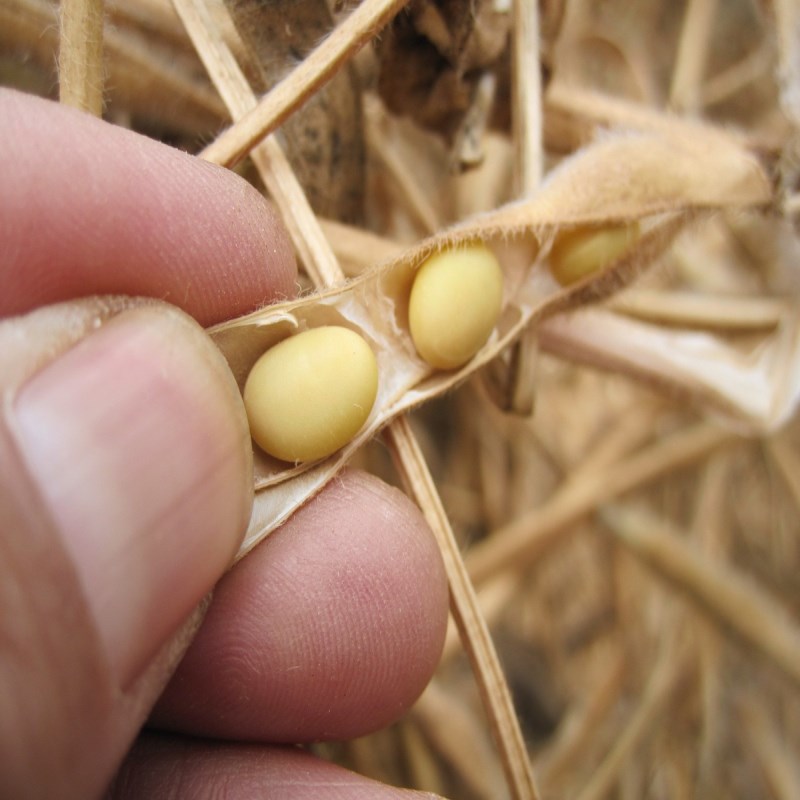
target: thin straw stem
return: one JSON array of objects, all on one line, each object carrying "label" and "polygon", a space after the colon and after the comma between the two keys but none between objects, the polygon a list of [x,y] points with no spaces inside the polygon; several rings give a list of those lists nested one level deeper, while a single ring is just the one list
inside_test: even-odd
[{"label": "thin straw stem", "polygon": [[60,102],[98,116],[102,116],[103,104],[103,28],[104,23],[103,0],[61,0],[60,15],[59,80],[59,96]]},{"label": "thin straw stem", "polygon": [[687,664],[685,657],[673,658],[671,653],[664,652],[651,676],[638,706],[616,739],[613,746],[586,786],[577,796],[577,800],[601,800],[609,794],[628,760],[646,736],[652,731],[660,717],[665,713],[668,702],[676,692],[686,673]]},{"label": "thin straw stem", "polygon": [[[467,654],[474,667],[476,680],[496,742],[500,745],[507,777],[514,798],[536,798],[537,794],[526,749],[513,708],[508,688],[501,670],[488,629],[480,611],[474,589],[469,579],[454,536],[434,483],[406,417],[400,417],[387,430],[387,440],[410,494],[417,500],[438,541],[445,563],[451,590],[451,610]],[[497,703],[496,698],[503,698],[503,703]]]},{"label": "thin straw stem", "polygon": [[775,328],[786,315],[790,305],[783,299],[771,297],[739,297],[719,294],[715,295],[677,290],[656,290],[641,288],[634,288],[625,291],[611,299],[607,305],[615,311],[639,318],[679,326],[689,326],[725,330],[761,330]]},{"label": "thin straw stem", "polygon": [[512,68],[513,84],[512,119],[518,181],[517,194],[524,196],[530,195],[537,189],[543,174],[542,94],[541,89],[539,25],[539,3],[528,0],[513,0]]},{"label": "thin straw stem", "polygon": [[603,503],[672,471],[701,459],[714,449],[736,440],[736,435],[708,424],[700,424],[670,436],[619,462],[612,469],[602,469],[565,484],[548,502],[494,532],[484,541],[472,548],[467,557],[469,573],[476,584],[481,584],[504,569],[520,569],[537,559],[559,539],[569,527]]},{"label": "thin straw stem", "polygon": [[800,795],[800,771],[794,746],[776,730],[777,720],[769,715],[755,698],[748,697],[742,701],[743,730],[772,793],[776,800],[797,800]]},{"label": "thin straw stem", "polygon": [[[336,258],[318,224],[306,196],[298,182],[282,148],[274,136],[269,136],[260,144],[250,154],[269,193],[277,205],[298,254],[313,282],[318,286],[329,285],[342,281],[344,277]],[[196,47],[199,56],[234,119],[240,118],[257,105],[257,99],[242,71],[219,32],[204,0],[174,0],[174,5]]]},{"label": "thin straw stem", "polygon": [[[544,169],[542,99],[540,65],[539,4],[528,0],[514,0],[512,7],[513,17],[512,56],[512,119],[517,181],[517,194],[523,197],[532,195],[540,184]],[[513,346],[511,364],[512,371],[509,405],[516,414],[529,415],[534,406],[536,365],[538,361],[539,348],[535,331],[527,330]]]},{"label": "thin straw stem", "polygon": [[599,681],[588,690],[586,700],[564,720],[553,743],[536,762],[542,785],[547,789],[558,782],[560,777],[577,768],[581,761],[588,745],[607,721],[622,693],[625,675],[625,660],[619,652],[610,662],[606,672]]},{"label": "thin straw stem", "polygon": [[696,113],[702,105],[702,87],[714,18],[717,11],[717,0],[690,0],[686,8],[670,90],[670,104],[674,109],[691,113]]},{"label": "thin straw stem", "polygon": [[686,593],[717,623],[736,634],[766,656],[790,678],[800,686],[800,630],[780,605],[744,575],[716,559],[711,559],[685,540],[685,536],[664,520],[643,510],[609,506],[603,512],[604,519],[614,534],[628,549],[656,572]]},{"label": "thin straw stem", "polygon": [[800,458],[797,453],[787,441],[781,438],[776,437],[767,441],[767,452],[774,461],[788,488],[799,512],[800,512]]},{"label": "thin straw stem", "polygon": [[798,37],[798,25],[800,25],[800,8],[795,0],[772,0],[776,24],[776,38],[778,49],[779,73],[781,88],[781,105],[794,127],[800,126],[800,37]]},{"label": "thin straw stem", "polygon": [[377,99],[367,98],[376,102],[365,102],[367,139],[373,152],[396,186],[402,205],[417,223],[425,235],[435,234],[442,226],[436,210],[412,175],[411,171],[388,140],[381,126],[382,114]]},{"label": "thin straw stem", "polygon": [[229,167],[241,160],[256,144],[273,131],[311,96],[336,74],[337,70],[357,53],[405,4],[408,0],[364,0],[344,21],[283,80],[273,87],[252,110],[241,117],[201,153],[207,160]]}]

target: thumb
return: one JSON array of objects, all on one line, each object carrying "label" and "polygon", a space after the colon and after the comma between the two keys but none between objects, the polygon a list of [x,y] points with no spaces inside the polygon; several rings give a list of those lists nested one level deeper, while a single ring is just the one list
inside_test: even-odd
[{"label": "thumb", "polygon": [[89,796],[102,790],[179,655],[167,644],[233,558],[249,517],[252,487],[249,437],[239,394],[223,358],[197,324],[165,304],[93,301],[54,307],[0,323],[0,372],[4,402],[0,422],[0,796],[49,795]]}]

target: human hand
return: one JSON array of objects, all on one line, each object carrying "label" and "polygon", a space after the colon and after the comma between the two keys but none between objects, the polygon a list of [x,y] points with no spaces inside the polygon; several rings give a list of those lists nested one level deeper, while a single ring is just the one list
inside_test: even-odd
[{"label": "human hand", "polygon": [[[446,619],[447,591],[439,554],[421,515],[404,496],[366,475],[347,471],[226,574],[246,527],[252,500],[249,436],[240,397],[222,356],[191,317],[161,302],[95,297],[117,294],[165,299],[207,326],[294,291],[295,267],[285,235],[259,194],[231,173],[55,104],[0,89],[0,318],[0,385],[4,402],[0,422],[0,797],[87,798],[109,789],[111,798],[172,797],[387,798],[409,796],[278,744],[357,736],[392,722],[410,705],[429,679],[440,653]],[[219,579],[211,604],[201,602]]]}]

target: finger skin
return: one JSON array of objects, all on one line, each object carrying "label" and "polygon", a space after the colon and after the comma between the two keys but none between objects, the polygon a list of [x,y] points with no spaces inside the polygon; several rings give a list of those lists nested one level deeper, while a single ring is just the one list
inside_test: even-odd
[{"label": "finger skin", "polygon": [[123,294],[155,297],[179,306],[206,326],[295,293],[296,267],[287,235],[261,194],[233,173],[67,107],[6,89],[0,91],[0,317],[23,313],[39,305],[95,294]]},{"label": "finger skin", "polygon": [[299,749],[218,743],[202,743],[176,737],[150,735],[142,738],[137,744],[107,795],[107,800],[139,800],[143,798],[191,798],[195,800],[213,800],[223,796],[228,800],[360,800],[434,800],[435,796],[429,793],[413,792],[383,785],[321,760]]},{"label": "finger skin", "polygon": [[[0,387],[4,400],[0,413],[0,797],[94,798],[110,779],[196,629],[199,619],[182,622],[230,564],[247,522],[250,497],[245,477],[251,472],[241,400],[223,359],[198,324],[171,306],[147,302],[116,314],[100,302],[84,301],[79,309],[51,306],[25,316],[0,321]],[[101,384],[54,421],[61,430],[82,431],[87,421],[126,407],[132,412],[98,434],[101,441],[73,448],[42,416],[31,430],[65,456],[48,462],[47,476],[31,464],[31,438],[25,434],[25,392],[56,369],[82,373],[69,362],[82,348],[91,347],[124,318],[144,335],[141,365],[148,403],[124,403],[141,395],[123,391],[119,374],[100,370]],[[96,569],[109,586],[99,606],[91,601],[99,597],[83,569],[92,559],[76,557],[76,535],[67,518],[85,504],[96,505],[86,518],[96,535],[85,547],[109,555]],[[161,479],[162,501],[154,519],[151,491],[142,489],[167,448],[186,465]],[[116,609],[115,623],[124,624],[127,637],[109,638],[95,611]],[[200,498],[213,498],[204,476],[218,489],[230,488],[209,515],[196,505]],[[134,652],[132,668],[118,669],[115,648]],[[140,425],[137,414],[163,421],[160,431]],[[131,378],[125,347],[115,362]],[[58,501],[53,493],[63,480],[72,484]],[[128,527],[133,535],[123,543],[119,539],[120,529]],[[31,362],[41,370],[26,384]],[[102,384],[105,377],[116,394]]]},{"label": "finger skin", "polygon": [[292,742],[356,737],[395,721],[419,695],[438,662],[446,627],[447,587],[440,554],[421,514],[402,493],[389,489],[375,478],[359,473],[345,473],[244,559],[220,583],[205,623],[156,709],[152,724],[214,737],[279,742]]},{"label": "finger skin", "polygon": [[[0,317],[18,314],[43,304],[103,293],[139,295],[167,299],[207,326],[295,292],[296,268],[286,235],[256,191],[232,174],[134,134],[48,102],[0,88]],[[446,619],[447,597],[440,557],[421,518],[394,492],[372,480],[369,492],[347,475],[314,499],[272,539],[272,550],[258,548],[226,579],[227,613],[214,612],[219,622],[202,637],[207,654],[219,655],[232,687],[250,691],[254,678],[285,673],[246,709],[240,700],[219,720],[228,733],[249,732],[282,740],[347,735],[381,726],[401,713],[425,685],[437,661]],[[24,796],[23,789],[65,798],[94,796],[162,688],[200,619],[197,615],[158,656],[137,684],[123,691],[115,684],[66,550],[55,542],[53,525],[36,490],[24,491],[9,479],[0,493],[0,518],[6,523],[0,561],[0,605],[9,635],[0,636],[0,680],[9,713],[0,714],[0,749],[19,770],[0,770],[0,796]],[[211,690],[222,683],[198,662],[175,681],[163,706],[176,726],[197,735],[214,728],[207,715],[217,713],[225,697]],[[50,317],[33,362],[13,367],[20,382],[47,364],[101,320],[81,314]],[[0,467],[19,477],[14,457],[0,453]],[[185,781],[203,764],[189,759],[181,767]],[[285,616],[263,630],[258,613]],[[284,760],[277,760],[269,780],[280,784]],[[197,708],[195,731],[186,705]],[[131,776],[137,765],[135,757],[124,774]],[[327,548],[308,544],[315,535]],[[357,797],[344,787],[338,796]]]}]

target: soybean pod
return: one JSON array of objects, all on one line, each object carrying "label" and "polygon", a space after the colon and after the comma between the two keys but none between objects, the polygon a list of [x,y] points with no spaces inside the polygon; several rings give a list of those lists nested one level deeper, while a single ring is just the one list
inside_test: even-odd
[{"label": "soybean pod", "polygon": [[[314,329],[337,327],[347,329],[367,343],[375,364],[375,398],[362,426],[355,425],[329,446],[303,454],[256,447],[254,483],[257,498],[250,529],[240,554],[244,554],[324,484],[361,445],[395,417],[453,388],[501,353],[524,330],[550,315],[596,301],[626,285],[662,254],[687,221],[712,208],[761,204],[770,198],[770,183],[755,158],[731,139],[698,128],[696,141],[683,136],[678,143],[662,136],[644,134],[612,137],[580,151],[552,172],[536,195],[458,224],[377,265],[345,285],[267,308],[218,326],[209,331],[225,355],[242,390],[254,365],[270,348]],[[454,338],[456,343],[470,342],[459,354],[451,349],[447,359],[432,358],[427,348],[429,332],[420,337],[414,288],[424,287],[431,264],[447,264],[444,295],[460,292],[458,264],[465,253],[477,254],[486,274],[496,276],[464,293],[455,313],[476,324]],[[559,273],[559,254],[569,230],[636,232],[624,237],[624,246],[615,248],[567,281]],[[670,164],[655,183],[642,180],[661,162]],[[715,184],[707,179],[715,168],[720,178]]]}]

